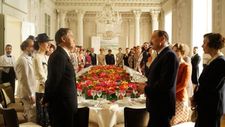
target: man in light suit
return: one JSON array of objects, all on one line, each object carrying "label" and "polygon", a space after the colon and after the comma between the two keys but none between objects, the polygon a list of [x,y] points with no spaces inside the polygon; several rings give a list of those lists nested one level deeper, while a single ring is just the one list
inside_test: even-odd
[{"label": "man in light suit", "polygon": [[61,28],[56,32],[55,36],[55,40],[58,47],[57,48],[51,55],[48,62],[48,73],[47,80],[45,84],[45,92],[43,102],[44,105],[48,104],[48,109],[51,127],[75,127],[75,125],[74,121],[75,117],[74,116],[77,110],[77,93],[75,84],[76,82],[76,77],[73,65],[72,64],[69,55],[69,51],[75,46],[74,41],[74,37],[71,29],[67,28]]},{"label": "man in light suit", "polygon": [[5,47],[5,54],[0,57],[0,67],[2,68],[1,73],[1,77],[2,83],[5,83],[9,82],[13,89],[13,93],[15,89],[15,79],[16,77],[14,69],[15,63],[15,57],[11,55],[12,51],[12,45],[8,44]]},{"label": "man in light suit", "polygon": [[149,71],[147,84],[145,87],[145,93],[147,98],[146,101],[146,107],[150,114],[150,118],[149,122],[148,127],[170,127],[170,121],[175,114],[175,105],[176,97],[175,99],[176,87],[176,78],[178,67],[178,60],[175,53],[169,48],[168,43],[168,35],[165,31],[159,30],[157,30],[153,32],[151,40],[152,46],[152,48],[156,51],[158,55],[154,60],[151,65]]},{"label": "man in light suit", "polygon": [[34,122],[36,121],[35,114],[35,108],[33,104],[35,103],[34,98],[36,86],[36,81],[34,72],[33,67],[32,55],[33,51],[33,46],[34,44],[33,40],[29,39],[27,39],[20,46],[23,53],[18,59],[16,64],[15,69],[18,81],[18,85],[17,89],[16,94],[20,99],[21,97],[24,107],[24,111],[28,121]]}]

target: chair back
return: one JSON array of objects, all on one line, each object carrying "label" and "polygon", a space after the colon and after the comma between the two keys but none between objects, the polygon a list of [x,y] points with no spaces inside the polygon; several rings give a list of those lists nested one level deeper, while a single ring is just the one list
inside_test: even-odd
[{"label": "chair back", "polygon": [[3,100],[5,104],[4,104],[6,107],[4,108],[8,107],[6,106],[11,103],[15,103],[15,99],[13,89],[11,85],[9,84],[10,85],[5,85],[3,88],[2,86],[1,93],[3,97]]},{"label": "chair back", "polygon": [[10,109],[4,108],[2,109],[3,111],[3,115],[5,126],[6,127],[19,127],[19,123],[15,109]]},{"label": "chair back", "polygon": [[124,113],[125,127],[147,127],[149,118],[149,114],[146,109],[146,108],[139,109],[135,109],[126,107],[124,109]]},{"label": "chair back", "polygon": [[77,114],[75,118],[75,123],[77,127],[88,127],[89,119],[89,108],[87,107],[81,107],[83,108],[78,108]]}]

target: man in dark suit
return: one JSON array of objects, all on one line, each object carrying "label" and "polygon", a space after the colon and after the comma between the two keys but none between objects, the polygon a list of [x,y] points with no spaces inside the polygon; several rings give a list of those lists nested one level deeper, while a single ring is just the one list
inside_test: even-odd
[{"label": "man in dark suit", "polygon": [[75,45],[72,30],[68,28],[61,28],[56,32],[55,36],[55,40],[57,45],[57,48],[51,55],[48,62],[48,73],[47,80],[45,84],[46,88],[45,87],[45,92],[43,102],[45,105],[48,104],[48,109],[49,113],[50,123],[52,127],[74,127],[74,114],[76,113],[77,109],[77,93],[75,85],[75,72],[72,64],[70,60],[69,53],[70,49]]},{"label": "man in dark suit", "polygon": [[90,52],[91,51],[90,55],[91,57],[91,63],[92,65],[96,65],[97,63],[96,54],[94,52],[94,48],[91,48]]},{"label": "man in dark suit", "polygon": [[108,65],[115,65],[115,58],[113,53],[112,55],[112,50],[110,49],[109,48],[108,53],[105,57],[106,63]]},{"label": "man in dark suit", "polygon": [[147,84],[145,87],[145,93],[147,98],[146,103],[146,107],[150,114],[150,118],[149,122],[148,127],[171,127],[170,122],[171,118],[175,115],[175,103],[176,97],[175,99],[176,87],[176,78],[178,67],[178,60],[174,52],[169,48],[168,43],[168,35],[165,31],[159,30],[157,30],[153,32],[151,40],[152,46],[153,49],[157,51],[158,55],[154,60],[150,67]]},{"label": "man in dark suit", "polygon": [[192,69],[192,77],[191,75],[192,82],[194,85],[198,85],[199,71],[199,64],[201,59],[199,55],[198,54],[198,47],[194,47],[193,50],[193,54],[194,54],[191,59]]}]

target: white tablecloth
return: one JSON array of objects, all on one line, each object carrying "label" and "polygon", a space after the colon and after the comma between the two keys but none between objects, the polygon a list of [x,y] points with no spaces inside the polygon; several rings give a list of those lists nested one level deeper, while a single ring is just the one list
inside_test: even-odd
[{"label": "white tablecloth", "polygon": [[114,103],[106,101],[101,101],[100,105],[99,102],[100,101],[92,100],[84,100],[79,103],[79,107],[88,106],[90,110],[89,115],[89,122],[98,124],[99,127],[112,127],[117,124],[122,123],[124,123],[124,107],[139,108],[145,108],[145,103],[140,103],[139,101],[121,100],[114,102]]}]

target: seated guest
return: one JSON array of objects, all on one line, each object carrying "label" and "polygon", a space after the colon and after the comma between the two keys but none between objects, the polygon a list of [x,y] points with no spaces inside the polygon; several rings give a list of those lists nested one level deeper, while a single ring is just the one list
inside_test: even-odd
[{"label": "seated guest", "polygon": [[105,60],[104,49],[102,47],[100,50],[100,54],[98,56],[98,65],[105,65]]},{"label": "seated guest", "polygon": [[224,101],[225,69],[225,58],[221,51],[220,51],[224,46],[225,40],[220,33],[209,33],[204,35],[204,39],[202,47],[203,47],[204,52],[210,55],[211,57],[199,78],[199,86],[196,93],[194,95],[193,105],[191,105],[196,107],[198,115],[196,120],[195,127],[220,127],[221,118],[223,114],[223,107],[225,103]]},{"label": "seated guest", "polygon": [[173,47],[173,49],[177,56],[179,61],[179,65],[177,77],[176,86],[176,109],[175,116],[172,121],[172,124],[177,124],[182,122],[186,122],[188,119],[189,114],[188,111],[188,95],[186,87],[187,87],[191,78],[191,65],[186,62],[185,62],[184,58],[186,53],[185,45],[184,44],[180,44],[176,43]]},{"label": "seated guest", "polygon": [[115,58],[113,53],[112,55],[112,50],[110,49],[109,48],[108,53],[105,57],[106,63],[108,65],[115,65]]}]

